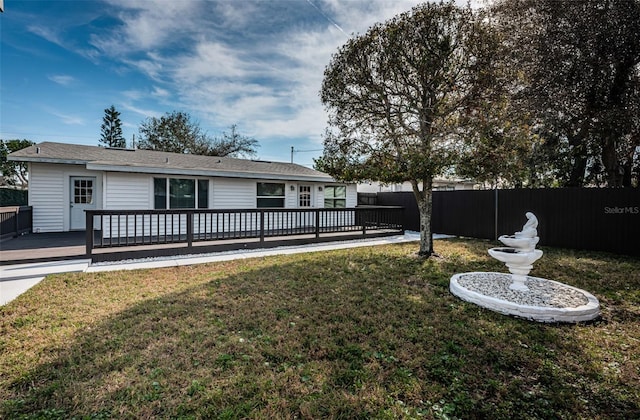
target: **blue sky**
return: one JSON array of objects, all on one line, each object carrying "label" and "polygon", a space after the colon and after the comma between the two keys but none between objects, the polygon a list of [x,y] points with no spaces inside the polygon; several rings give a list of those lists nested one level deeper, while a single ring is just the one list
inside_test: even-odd
[{"label": "blue sky", "polygon": [[318,97],[324,69],[333,54],[353,33],[364,33],[373,23],[385,20],[418,4],[415,0],[238,0],[209,1],[187,0],[71,0],[28,1],[4,0],[4,13],[0,15],[1,34],[0,67],[0,138],[98,145],[104,109],[113,104],[120,113],[125,137],[129,144],[143,119],[175,110],[187,112],[212,136],[219,135],[233,124],[237,124],[239,133],[257,138],[261,146],[257,152],[261,159],[289,161],[291,146],[300,151],[294,154],[294,162],[310,166],[313,158],[321,154],[326,115]]}]

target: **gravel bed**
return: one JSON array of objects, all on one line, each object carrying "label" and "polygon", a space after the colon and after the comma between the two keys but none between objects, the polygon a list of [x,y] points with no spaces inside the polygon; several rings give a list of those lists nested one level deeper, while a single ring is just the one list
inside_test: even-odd
[{"label": "gravel bed", "polygon": [[[334,245],[338,247],[343,244],[356,243],[366,244],[369,242],[374,243],[383,240],[393,241],[392,237],[381,237],[377,238],[367,238],[355,240],[326,242],[314,244],[294,246],[283,246],[274,248],[256,249],[249,250],[245,249],[207,253],[189,254],[157,257],[135,258],[112,261],[105,261],[92,263],[91,265],[96,267],[103,266],[124,265],[138,263],[150,263],[163,261],[182,260],[193,258],[221,257],[225,256],[242,255],[250,256],[252,253],[257,255],[261,252],[271,252],[279,250],[300,249],[308,249],[312,251],[315,249]],[[420,239],[420,233],[413,231],[405,231],[404,236],[398,235],[404,240],[416,241]],[[452,235],[434,234],[433,239],[441,239],[453,237]]]},{"label": "gravel bed", "polygon": [[512,290],[508,287],[512,282],[510,274],[496,273],[465,273],[458,278],[458,284],[465,289],[487,296],[521,305],[554,308],[576,308],[586,304],[590,301],[583,293],[571,287],[553,281],[531,277],[527,277],[525,284],[530,291],[522,291]]}]

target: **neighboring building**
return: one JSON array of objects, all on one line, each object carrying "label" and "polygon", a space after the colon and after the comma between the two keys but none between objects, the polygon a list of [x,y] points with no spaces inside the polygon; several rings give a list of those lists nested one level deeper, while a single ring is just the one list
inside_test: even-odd
[{"label": "neighboring building", "polygon": [[134,210],[180,208],[247,209],[265,207],[300,208],[355,207],[357,203],[356,184],[336,183],[329,175],[297,164],[170,153],[144,150],[120,149],[49,142],[45,142],[8,154],[8,160],[27,162],[29,167],[29,205],[33,207],[33,232],[56,232],[85,229],[85,210],[95,209],[114,210]]},{"label": "neighboring building", "polygon": [[[361,193],[394,192],[413,192],[410,182],[406,182],[401,184],[384,184],[377,182],[365,182],[357,185],[357,191]],[[459,190],[469,190],[476,189],[479,185],[476,181],[458,179],[436,178],[433,182],[433,190],[436,191]]]}]

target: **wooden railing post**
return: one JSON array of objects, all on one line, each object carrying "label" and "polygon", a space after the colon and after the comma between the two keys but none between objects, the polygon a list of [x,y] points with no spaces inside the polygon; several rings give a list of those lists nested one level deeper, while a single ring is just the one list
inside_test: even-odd
[{"label": "wooden railing post", "polygon": [[[193,243],[194,231],[194,215],[195,215],[194,211],[187,211],[186,213],[187,221],[186,219],[187,227],[187,243],[188,248],[192,248]],[[150,231],[150,235],[151,237],[151,233]]]},{"label": "wooden railing post", "polygon": [[20,211],[20,207],[16,207],[15,214],[15,233],[14,237],[15,237],[19,236],[20,228],[19,219]]},{"label": "wooden railing post", "polygon": [[[354,236],[378,234],[385,235],[405,230],[402,207],[366,207],[358,208],[265,209],[235,210],[205,210],[187,209],[173,210],[85,210],[86,224],[86,258],[104,259],[102,251],[93,257],[93,250],[97,249],[136,245],[155,245],[170,243],[187,245],[183,251],[191,252],[198,247],[194,243],[214,236],[206,234],[209,228],[205,217],[204,228],[201,214],[216,215],[216,222],[210,226],[216,229],[216,239],[230,239],[255,238],[257,232],[260,245],[266,245],[266,237],[305,235],[314,234],[316,241],[327,239],[322,235],[349,233]],[[133,242],[129,242],[130,235],[129,216],[133,217]],[[149,254],[166,253],[166,249],[141,251]],[[249,212],[253,215],[250,222],[242,218],[243,212]],[[164,243],[161,237],[160,219],[164,222]],[[282,238],[269,241],[269,245],[286,241]],[[233,247],[233,244],[224,244],[220,247]],[[14,222],[7,220],[10,230]],[[224,215],[236,215],[227,219]],[[196,236],[196,221],[198,225],[198,233]],[[27,216],[26,212],[22,215],[21,220]],[[239,244],[245,248],[248,244]],[[96,234],[102,235],[97,239]],[[183,214],[186,218],[183,223]]]},{"label": "wooden railing post", "polygon": [[264,210],[260,210],[260,234],[259,238],[260,243],[263,243],[264,241],[264,233],[265,231],[264,226],[265,214],[265,210],[263,209]]},{"label": "wooden railing post", "polygon": [[85,210],[86,224],[85,223],[86,231],[86,254],[87,258],[91,258],[92,252],[94,245],[94,233],[93,214],[91,210]]}]

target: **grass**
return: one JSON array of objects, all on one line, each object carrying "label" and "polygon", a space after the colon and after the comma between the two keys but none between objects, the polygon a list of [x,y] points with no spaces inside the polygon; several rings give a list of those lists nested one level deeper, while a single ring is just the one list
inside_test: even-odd
[{"label": "grass", "polygon": [[122,272],[68,274],[51,276],[13,302],[0,308],[0,418],[412,418],[640,418],[640,259],[548,248],[531,273],[583,288],[600,298],[602,320],[580,325],[546,325],[501,315],[459,300],[448,292],[449,277],[459,271],[506,271],[486,254],[489,241],[447,240],[434,243],[439,256],[426,260],[415,257],[416,243],[243,260],[203,265]]}]

